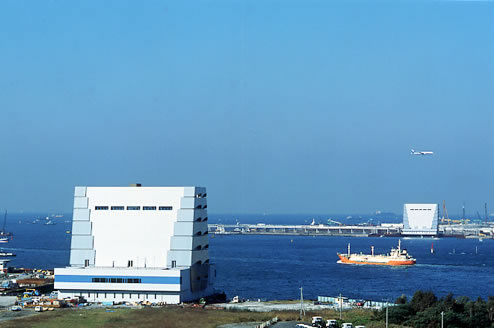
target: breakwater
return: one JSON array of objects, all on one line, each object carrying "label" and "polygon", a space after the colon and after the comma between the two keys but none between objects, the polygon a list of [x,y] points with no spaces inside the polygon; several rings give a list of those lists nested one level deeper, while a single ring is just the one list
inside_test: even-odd
[{"label": "breakwater", "polygon": [[[228,235],[242,234],[261,235],[306,235],[337,236],[376,237],[397,237],[402,236],[402,224],[361,225],[323,225],[325,224],[295,225],[267,224],[208,224],[208,230],[209,234]],[[472,225],[439,225],[437,237],[476,238],[494,238],[494,226]]]}]

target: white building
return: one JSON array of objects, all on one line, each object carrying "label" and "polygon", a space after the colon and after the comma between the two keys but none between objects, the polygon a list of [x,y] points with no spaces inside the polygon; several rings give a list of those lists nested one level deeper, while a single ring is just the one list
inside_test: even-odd
[{"label": "white building", "polygon": [[214,267],[210,265],[208,252],[207,201],[206,189],[201,187],[142,187],[138,185],[129,187],[75,187],[70,263],[69,267],[55,269],[55,289],[58,289],[60,298],[81,296],[92,302],[131,301],[142,301],[176,303],[198,299],[213,293],[212,285],[216,274]]},{"label": "white building", "polygon": [[429,236],[434,236],[438,234],[438,221],[439,213],[437,204],[405,204],[404,206],[402,235]]}]

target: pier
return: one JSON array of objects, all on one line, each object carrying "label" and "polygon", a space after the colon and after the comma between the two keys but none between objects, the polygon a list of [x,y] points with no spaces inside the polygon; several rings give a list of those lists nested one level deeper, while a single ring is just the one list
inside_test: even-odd
[{"label": "pier", "polygon": [[[247,234],[256,235],[293,235],[324,236],[348,236],[363,237],[372,236],[376,237],[385,236],[402,236],[403,224],[364,225],[326,225],[322,224],[314,225],[286,225],[264,224],[260,223],[258,224],[208,224],[208,233],[222,235],[234,235]],[[489,223],[488,225],[461,224],[449,225],[439,225],[438,229],[438,233],[435,237],[479,238],[494,238],[494,224]]]},{"label": "pier", "polygon": [[283,225],[261,224],[238,224],[234,225],[222,224],[209,224],[208,229],[209,233],[216,234],[251,234],[274,235],[316,235],[339,236],[348,236],[391,235],[396,235],[400,234],[401,228],[397,225],[382,226],[358,225],[350,225],[334,226],[318,224],[320,225]]}]

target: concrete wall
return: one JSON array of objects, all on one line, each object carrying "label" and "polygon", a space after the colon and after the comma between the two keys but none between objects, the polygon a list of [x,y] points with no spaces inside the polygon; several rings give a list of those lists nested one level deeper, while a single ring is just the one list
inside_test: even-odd
[{"label": "concrete wall", "polygon": [[404,234],[437,234],[438,226],[438,204],[405,204],[404,207],[403,222],[404,226],[403,231]]},{"label": "concrete wall", "polygon": [[[76,187],[74,194],[74,210],[70,262],[72,267],[55,269],[55,288],[60,290],[60,297],[74,297],[82,295],[90,301],[127,301],[148,300],[149,295],[157,302],[175,303],[185,300],[192,300],[213,293],[208,251],[207,200],[206,189],[201,187]],[[139,283],[106,283],[90,281],[101,276],[137,277],[143,281]],[[176,277],[172,284],[169,279],[163,277]],[[146,211],[144,207],[157,207]],[[150,274],[156,275],[154,279],[148,278]],[[172,209],[159,210],[160,206]],[[128,207],[140,207],[133,211]],[[129,261],[133,262],[128,269]]]},{"label": "concrete wall", "polygon": [[[89,260],[89,266],[126,267],[131,260],[134,267],[171,267],[173,260],[181,267],[191,266],[195,261],[208,259],[207,248],[198,257],[183,252],[204,249],[208,242],[203,236],[207,231],[207,201],[205,188],[197,187],[76,187],[74,195],[74,218],[72,231],[71,266],[82,266]],[[140,210],[127,210],[128,206],[139,206]],[[160,206],[172,207],[172,210],[159,210]],[[123,206],[125,210],[112,210],[112,207]],[[147,206],[154,206],[157,210],[143,210]],[[107,210],[96,209],[99,207],[108,207]],[[174,241],[173,235],[178,236]]]}]

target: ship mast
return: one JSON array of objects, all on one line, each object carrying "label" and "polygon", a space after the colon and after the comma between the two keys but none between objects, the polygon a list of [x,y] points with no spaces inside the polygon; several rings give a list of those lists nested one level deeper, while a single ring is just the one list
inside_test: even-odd
[{"label": "ship mast", "polygon": [[350,257],[350,243],[348,243],[348,247],[347,254],[348,252],[348,257]]},{"label": "ship mast", "polygon": [[2,234],[5,234],[5,230],[7,215],[7,210],[5,210],[4,219],[2,230]]}]

